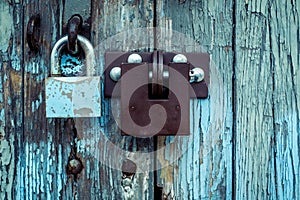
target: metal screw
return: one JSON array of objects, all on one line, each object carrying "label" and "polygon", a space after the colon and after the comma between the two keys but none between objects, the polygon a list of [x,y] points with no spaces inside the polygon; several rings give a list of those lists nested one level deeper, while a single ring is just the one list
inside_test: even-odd
[{"label": "metal screw", "polygon": [[173,61],[175,63],[187,63],[187,57],[185,55],[181,54],[176,54],[178,55],[174,56]]},{"label": "metal screw", "polygon": [[128,58],[127,62],[130,63],[141,63],[142,62],[142,58],[139,54],[133,53],[135,54],[131,54]]},{"label": "metal screw", "polygon": [[132,111],[136,110],[136,107],[132,105],[131,107],[130,105],[130,111]]},{"label": "metal screw", "polygon": [[74,175],[78,174],[82,171],[83,167],[83,166],[82,162],[78,159],[76,158],[74,158],[68,161],[67,169],[67,173],[69,174],[73,174]]},{"label": "metal screw", "polygon": [[205,73],[204,72],[201,68],[192,68],[194,69],[190,70],[189,74],[190,78],[190,83],[197,82],[202,82],[200,81],[204,80]]},{"label": "metal screw", "polygon": [[121,68],[119,67],[113,67],[110,72],[110,77],[113,81],[117,82],[121,77]]}]

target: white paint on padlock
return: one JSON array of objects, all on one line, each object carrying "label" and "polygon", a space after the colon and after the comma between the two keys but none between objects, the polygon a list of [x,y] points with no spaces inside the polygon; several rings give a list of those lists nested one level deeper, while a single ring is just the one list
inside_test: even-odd
[{"label": "white paint on padlock", "polygon": [[100,77],[93,76],[95,69],[95,57],[94,50],[90,42],[85,37],[78,35],[78,41],[85,54],[86,62],[86,77],[57,77],[57,75],[60,75],[60,69],[59,60],[60,52],[63,46],[67,44],[68,39],[67,36],[63,37],[55,44],[51,53],[51,77],[46,78],[46,118],[57,118],[80,117],[97,117],[101,116],[101,100]]}]

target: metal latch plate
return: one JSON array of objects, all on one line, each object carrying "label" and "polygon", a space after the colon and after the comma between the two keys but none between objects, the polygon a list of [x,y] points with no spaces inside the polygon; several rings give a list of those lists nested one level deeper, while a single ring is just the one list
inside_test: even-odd
[{"label": "metal latch plate", "polygon": [[[189,68],[184,67],[183,64],[169,65],[176,70],[170,70],[169,87],[170,87],[168,99],[149,99],[149,94],[148,85],[145,85],[145,80],[148,80],[148,63],[141,64],[122,64],[122,76],[126,75],[127,71],[131,73],[129,78],[122,79],[121,88],[121,129],[123,135],[129,135],[143,137],[148,137],[156,135],[190,135],[190,124],[189,120],[190,110],[190,106],[189,102],[190,98],[189,91],[189,85],[175,79],[177,71],[181,74],[185,74],[185,81],[188,82],[188,76]],[[151,114],[149,114],[150,108],[154,109]],[[159,104],[162,108],[156,107],[154,106]],[[136,89],[137,84],[142,86]],[[166,119],[165,123],[162,122]]]},{"label": "metal latch plate", "polygon": [[[175,63],[172,61],[176,53],[162,53],[163,65],[168,67],[169,71],[168,82],[169,93],[167,99],[154,99],[149,97],[149,89],[150,79],[149,66],[153,66],[153,53],[148,52],[144,53],[138,53],[142,58],[142,63],[127,63],[127,58],[133,53],[129,52],[107,52],[105,56],[105,78],[104,93],[107,98],[121,98],[121,131],[123,135],[129,135],[141,137],[150,137],[156,135],[160,136],[173,135],[190,135],[190,98],[207,98],[208,96],[209,70],[210,56],[206,53],[182,53],[187,57],[188,63]],[[189,84],[190,79],[189,74],[190,70],[197,67],[201,67],[205,74],[204,81]],[[118,84],[110,78],[110,71],[115,67],[121,67],[121,84]],[[173,73],[180,73],[184,80],[178,80],[178,75]],[[127,73],[131,74],[126,77]]]}]

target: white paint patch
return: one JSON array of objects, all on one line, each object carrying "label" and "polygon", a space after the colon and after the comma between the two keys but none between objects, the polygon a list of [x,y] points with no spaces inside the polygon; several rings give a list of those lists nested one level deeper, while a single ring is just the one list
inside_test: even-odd
[{"label": "white paint patch", "polygon": [[8,166],[10,163],[11,157],[11,153],[9,144],[7,140],[0,140],[0,155],[1,165]]},{"label": "white paint patch", "polygon": [[[14,143],[14,139],[12,134],[9,139],[9,141],[5,139],[0,139],[0,185],[6,185],[5,190],[0,190],[0,199],[4,199],[5,196],[7,200],[8,199],[12,199],[12,195],[13,183],[14,175],[13,177],[15,166],[15,160],[11,158],[14,154],[14,149],[10,148],[12,147],[9,145]],[[4,136],[4,130],[1,130],[1,132]]]},{"label": "white paint patch", "polygon": [[[4,124],[5,124],[5,120],[6,122],[4,115],[5,117],[5,111],[6,110],[2,109],[0,111],[0,121]],[[5,132],[4,131],[2,127],[0,127],[0,132],[1,134]]]},{"label": "white paint patch", "polygon": [[13,16],[10,12],[10,8],[8,3],[7,3],[4,2],[0,3],[0,11],[1,9],[0,16],[0,25],[1,29],[0,34],[0,51],[6,52],[8,48],[9,44],[10,37],[12,36],[13,22]]},{"label": "white paint patch", "polygon": [[46,116],[49,117],[97,117],[101,116],[101,110],[100,77],[51,77],[46,80]]}]

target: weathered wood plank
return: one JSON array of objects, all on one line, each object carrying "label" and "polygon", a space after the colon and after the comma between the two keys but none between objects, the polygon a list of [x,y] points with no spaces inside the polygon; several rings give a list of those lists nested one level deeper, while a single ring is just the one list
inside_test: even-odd
[{"label": "weathered wood plank", "polygon": [[[152,150],[153,145],[151,139],[140,139],[121,136],[118,127],[112,114],[112,109],[118,109],[119,104],[109,99],[105,99],[103,94],[102,118],[95,119],[75,119],[78,134],[76,139],[78,156],[83,161],[84,169],[77,179],[78,199],[153,199],[153,179],[151,171],[148,170],[152,165],[150,161],[147,163],[141,163],[135,155],[135,152],[141,153],[142,152],[146,153]],[[92,5],[91,9],[92,15],[92,41],[97,53],[98,67],[96,70],[98,75],[102,75],[104,71],[104,53],[107,51],[130,51],[136,49],[142,48],[142,50],[153,47],[153,43],[144,31],[138,31],[135,29],[150,27],[153,25],[153,1],[92,1]],[[128,158],[136,163],[138,172],[134,177],[133,181],[123,179],[121,168],[123,160]],[[146,167],[145,171],[143,167]]]},{"label": "weathered wood plank", "polygon": [[[180,139],[180,143],[176,145],[173,139],[169,137],[160,139],[160,148],[166,143],[167,147],[163,154],[159,154],[159,165],[168,165],[160,171],[160,178],[164,188],[164,194],[167,199],[231,199],[232,195],[232,130],[233,120],[232,111],[233,107],[232,102],[232,80],[233,56],[232,45],[233,1],[227,1],[217,2],[209,1],[159,1],[157,9],[157,26],[177,31],[185,36],[181,38],[176,36],[174,32],[172,38],[169,33],[165,33],[161,34],[158,44],[160,48],[170,51],[206,51],[210,54],[211,60],[211,70],[210,74],[211,78],[210,87],[210,98],[203,100],[193,100],[191,103],[191,136]],[[181,158],[173,163],[170,162],[181,151],[185,151]]]},{"label": "weathered wood plank", "polygon": [[273,99],[274,125],[274,145],[272,149],[272,173],[275,181],[275,187],[269,188],[272,199],[300,199],[300,123],[300,31],[300,1],[274,1],[268,14],[269,20],[271,56],[271,67],[274,73],[273,86]]},{"label": "weathered wood plank", "polygon": [[299,15],[300,3],[295,1],[252,1],[237,1],[236,12],[236,79],[235,83],[236,103],[236,145],[235,149],[236,159],[236,183],[235,190],[237,199],[299,199],[299,178],[300,174],[299,161],[299,102],[300,83],[299,76]]},{"label": "weathered wood plank", "polygon": [[23,20],[22,5],[13,1],[0,1],[0,29],[0,80],[0,199],[11,199],[15,197],[18,190],[16,186],[18,182],[18,178],[21,179],[21,177],[15,177],[16,173],[20,170],[20,158],[19,153],[21,150],[21,140],[23,133],[23,126],[22,122],[23,116],[23,101],[22,97],[23,78],[22,74],[23,70],[23,51],[22,47],[23,41],[22,35],[17,33],[22,32],[22,22]]},{"label": "weathered wood plank", "polygon": [[[74,199],[74,183],[71,178],[66,175],[66,168],[71,150],[71,145],[73,141],[73,134],[68,128],[67,120],[58,119],[46,119],[45,112],[45,89],[44,80],[50,73],[50,65],[49,60],[52,48],[55,42],[61,37],[63,21],[62,22],[63,10],[63,5],[61,1],[50,1],[46,3],[43,1],[34,0],[24,2],[24,33],[26,33],[27,23],[32,15],[40,13],[41,23],[39,42],[40,46],[40,52],[36,54],[30,51],[27,42],[24,46],[24,118],[24,134],[19,153],[21,160],[19,172],[17,175],[20,179],[18,185],[20,199]],[[26,41],[25,34],[23,40]]]},{"label": "weathered wood plank", "polygon": [[[164,30],[158,34],[158,48],[169,51],[196,51],[203,50],[209,52],[212,62],[211,68],[210,99],[191,101],[191,136],[179,138],[165,137],[159,139],[159,147],[167,146],[158,156],[158,164],[164,166],[159,172],[159,181],[163,184],[165,197],[169,199],[300,199],[299,135],[300,131],[299,97],[300,93],[300,74],[299,1],[258,1],[254,0],[240,1],[231,1],[225,0],[221,3],[198,1],[156,1],[156,10],[152,1],[92,1],[91,14],[92,20],[92,41],[97,51],[98,66],[97,73],[102,75],[104,68],[103,52],[111,50],[153,50],[153,37],[151,29],[138,31],[134,28],[153,26],[154,15],[158,21],[154,23],[163,28],[172,28],[182,34]],[[1,72],[0,89],[0,199],[153,199],[153,175],[151,171],[153,160],[142,162],[137,153],[150,153],[153,149],[153,140],[121,136],[111,109],[119,109],[117,101],[103,100],[103,117],[92,119],[75,119],[77,134],[73,130],[72,120],[68,119],[49,120],[45,118],[44,79],[49,73],[49,55],[53,45],[61,35],[63,22],[72,14],[72,9],[63,7],[63,1],[28,1],[21,2],[17,1],[0,1],[0,8],[0,67]],[[30,16],[37,13],[41,13],[41,50],[37,55],[30,52],[25,40],[26,24]],[[138,166],[138,173],[132,182],[122,178],[121,165],[124,158],[132,159]],[[66,168],[69,158],[77,157],[83,164],[83,170],[77,175],[67,174]],[[234,71],[236,78],[232,86],[232,80]],[[195,41],[201,44],[202,48],[196,45]],[[180,159],[175,158],[184,152]],[[233,152],[233,139],[235,146]]]}]

